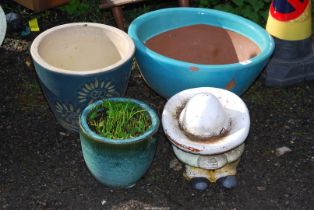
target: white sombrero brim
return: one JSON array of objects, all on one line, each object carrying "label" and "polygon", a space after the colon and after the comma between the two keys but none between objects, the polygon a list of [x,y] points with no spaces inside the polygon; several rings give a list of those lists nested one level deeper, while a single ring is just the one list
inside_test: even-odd
[{"label": "white sombrero brim", "polygon": [[[188,89],[180,92],[170,98],[165,105],[162,115],[162,123],[164,131],[170,141],[180,149],[192,153],[206,155],[220,154],[235,148],[244,142],[249,132],[250,122],[249,112],[244,102],[238,96],[231,92],[223,89],[208,87],[202,87],[200,88]],[[177,118],[177,109],[184,104],[193,96],[199,93],[210,93],[216,96],[224,108],[232,123],[231,129],[228,135],[223,137],[216,141],[207,143],[192,141],[181,131]]]}]

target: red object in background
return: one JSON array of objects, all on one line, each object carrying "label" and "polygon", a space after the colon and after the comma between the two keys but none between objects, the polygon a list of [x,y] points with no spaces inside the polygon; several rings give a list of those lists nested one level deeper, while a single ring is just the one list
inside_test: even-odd
[{"label": "red object in background", "polygon": [[272,16],[273,17],[278,20],[281,21],[287,21],[295,19],[299,17],[304,11],[309,3],[309,0],[274,0],[271,5],[270,8],[270,12]]}]

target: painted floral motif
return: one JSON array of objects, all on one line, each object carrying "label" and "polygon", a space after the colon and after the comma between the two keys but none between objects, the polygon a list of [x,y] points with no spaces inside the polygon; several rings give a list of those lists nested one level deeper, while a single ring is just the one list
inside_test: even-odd
[{"label": "painted floral motif", "polygon": [[87,103],[89,104],[100,99],[102,99],[106,97],[116,97],[120,95],[116,90],[114,84],[110,81],[98,81],[96,78],[95,81],[90,83],[85,84],[81,91],[78,92],[78,99],[80,103]]},{"label": "painted floral motif", "polygon": [[77,130],[79,126],[78,120],[79,122],[79,116],[81,112],[81,110],[80,108],[76,108],[72,105],[68,105],[57,102],[56,105],[56,111],[59,115],[61,119],[64,122],[59,122],[62,124],[66,127],[70,128],[72,130]]}]

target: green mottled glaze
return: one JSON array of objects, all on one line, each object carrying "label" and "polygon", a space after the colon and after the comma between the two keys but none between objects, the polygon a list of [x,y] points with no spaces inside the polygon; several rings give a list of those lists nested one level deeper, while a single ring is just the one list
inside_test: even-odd
[{"label": "green mottled glaze", "polygon": [[130,101],[136,103],[148,112],[151,118],[152,126],[144,133],[140,136],[134,138],[119,140],[105,138],[100,136],[90,129],[87,123],[87,117],[90,111],[96,106],[102,103],[102,101],[98,101],[85,108],[80,117],[80,138],[84,159],[88,168],[96,179],[107,186],[112,187],[125,188],[133,186],[145,173],[148,169],[154,157],[158,139],[153,136],[158,131],[159,125],[159,118],[155,111],[148,105],[138,100],[127,98],[110,98],[107,100],[124,101]]}]

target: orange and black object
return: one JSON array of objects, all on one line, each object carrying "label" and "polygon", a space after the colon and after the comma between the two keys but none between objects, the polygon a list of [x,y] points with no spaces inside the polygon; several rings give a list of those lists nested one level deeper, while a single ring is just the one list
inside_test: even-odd
[{"label": "orange and black object", "polygon": [[263,77],[265,85],[272,86],[286,86],[307,81],[314,80],[314,60],[312,36],[311,1],[309,0],[273,0],[270,6],[268,20],[267,19],[266,29],[274,38],[276,46],[273,56],[263,72]]}]

